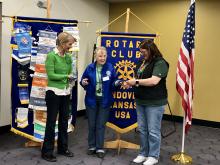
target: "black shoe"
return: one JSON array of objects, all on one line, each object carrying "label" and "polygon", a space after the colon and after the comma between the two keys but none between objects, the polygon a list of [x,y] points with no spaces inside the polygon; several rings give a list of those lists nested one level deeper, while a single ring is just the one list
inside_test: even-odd
[{"label": "black shoe", "polygon": [[73,153],[69,150],[68,149],[65,151],[58,151],[58,154],[68,157],[74,157],[74,153]]},{"label": "black shoe", "polygon": [[102,149],[102,151],[99,152],[98,150],[96,153],[97,157],[100,158],[104,158],[105,157],[105,153]]},{"label": "black shoe", "polygon": [[88,149],[87,151],[87,155],[92,155],[96,153],[95,147],[94,149]]},{"label": "black shoe", "polygon": [[45,160],[49,162],[56,162],[57,161],[56,157],[52,154],[42,154],[41,157]]}]

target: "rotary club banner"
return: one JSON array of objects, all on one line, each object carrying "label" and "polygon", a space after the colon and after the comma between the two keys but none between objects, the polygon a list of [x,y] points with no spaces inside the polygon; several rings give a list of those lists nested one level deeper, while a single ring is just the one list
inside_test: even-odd
[{"label": "rotary club banner", "polygon": [[[143,39],[149,38],[155,40],[157,34],[146,34],[124,33],[101,32],[100,36],[99,36],[97,44],[106,47],[107,51],[107,61],[113,64],[118,75],[118,78],[125,81],[134,77],[134,70],[136,66],[137,61],[142,58],[141,54],[139,50],[139,45]],[[122,86],[121,89],[113,92],[114,101],[110,111],[109,119],[107,125],[108,126],[113,129],[120,133],[125,133],[137,127],[136,105],[134,101],[134,94],[133,89],[124,89]]]}]

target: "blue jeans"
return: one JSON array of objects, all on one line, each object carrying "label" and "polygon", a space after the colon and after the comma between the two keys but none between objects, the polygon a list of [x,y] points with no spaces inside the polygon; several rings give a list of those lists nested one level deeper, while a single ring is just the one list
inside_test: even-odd
[{"label": "blue jeans", "polygon": [[105,125],[108,119],[110,107],[108,108],[103,108],[102,105],[102,97],[97,97],[96,102],[96,107],[94,107],[86,106],[86,108],[88,119],[88,126],[89,130],[88,137],[88,142],[89,148],[96,148],[96,150],[101,149],[103,149],[104,145],[104,139],[105,129]]},{"label": "blue jeans", "polygon": [[136,107],[137,113],[138,129],[140,133],[140,139],[141,143],[139,155],[140,155],[148,157],[154,157],[158,159],[160,154],[161,134],[161,124],[162,118],[164,111],[165,106],[150,107],[136,104],[138,105]]}]

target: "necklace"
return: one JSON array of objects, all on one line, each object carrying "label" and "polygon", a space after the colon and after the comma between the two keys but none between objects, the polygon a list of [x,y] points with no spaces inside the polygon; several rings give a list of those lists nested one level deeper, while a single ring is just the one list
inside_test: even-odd
[{"label": "necklace", "polygon": [[[143,70],[144,71],[146,67],[149,63],[144,60],[143,61],[141,65],[138,69],[137,74],[137,78],[142,78],[143,74]],[[142,75],[142,76],[141,77],[141,75]]]}]

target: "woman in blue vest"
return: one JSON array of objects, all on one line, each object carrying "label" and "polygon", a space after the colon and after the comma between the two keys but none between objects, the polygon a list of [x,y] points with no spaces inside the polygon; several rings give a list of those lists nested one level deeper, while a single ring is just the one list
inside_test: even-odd
[{"label": "woman in blue vest", "polygon": [[85,102],[86,110],[88,118],[88,127],[89,131],[88,136],[88,150],[86,154],[91,155],[96,153],[99,158],[103,158],[105,155],[105,150],[103,149],[104,145],[104,141],[105,125],[108,119],[109,111],[113,100],[112,91],[115,87],[120,85],[120,80],[117,80],[116,72],[112,64],[106,62],[107,58],[107,53],[105,47],[98,47],[95,51],[95,57],[96,61],[88,65],[82,76],[80,83],[82,87],[86,90]]},{"label": "woman in blue vest", "polygon": [[146,39],[141,43],[139,47],[142,54],[143,58],[139,60],[135,72],[135,79],[131,79],[126,82],[127,88],[133,86],[134,86],[137,116],[138,125],[138,129],[140,133],[140,140],[141,142],[139,155],[132,162],[138,163],[142,163],[145,165],[153,165],[158,163],[160,153],[161,135],[161,124],[162,118],[167,101],[167,97],[166,78],[168,73],[169,65],[165,60],[154,42],[150,39]]}]

